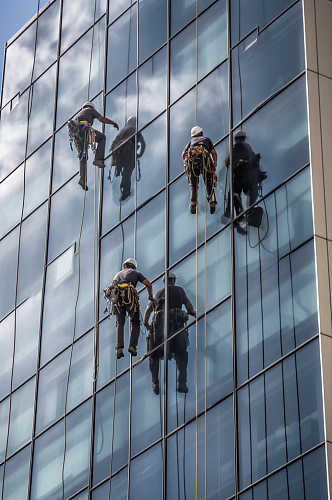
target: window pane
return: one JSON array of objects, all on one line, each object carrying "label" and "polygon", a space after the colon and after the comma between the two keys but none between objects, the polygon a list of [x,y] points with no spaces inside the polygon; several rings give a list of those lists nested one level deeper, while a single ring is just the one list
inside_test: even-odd
[{"label": "window pane", "polygon": [[303,481],[303,475],[302,460],[300,460],[287,467],[288,484],[289,496],[289,500],[304,500]]},{"label": "window pane", "polygon": [[131,462],[130,475],[130,479],[129,500],[141,500],[143,490],[145,500],[162,500],[162,448],[161,444],[158,444],[147,451]]},{"label": "window pane", "polygon": [[0,133],[0,181],[24,160],[27,129],[27,116],[28,90],[19,98],[18,104],[10,110],[10,104],[1,110]]},{"label": "window pane", "polygon": [[9,456],[31,439],[32,431],[35,385],[35,378],[33,378],[18,390],[14,392],[12,396],[10,425],[7,456]]},{"label": "window pane", "polygon": [[159,48],[162,44],[166,42],[167,34],[167,0],[139,0],[139,63],[143,61]]},{"label": "window pane", "polygon": [[165,192],[163,192],[155,198],[137,212],[137,246],[136,253],[139,269],[146,278],[150,281],[165,270]]},{"label": "window pane", "polygon": [[24,218],[44,201],[48,198],[49,187],[51,152],[51,140],[49,140],[31,156],[26,161],[25,197],[24,202],[24,212],[23,214]]},{"label": "window pane", "polygon": [[[298,3],[284,15],[269,26],[261,33],[254,33],[232,50],[233,114],[233,122],[236,124],[269,97],[279,90],[305,69],[303,38],[302,5]],[[283,56],[287,50],[287,57]]]},{"label": "window pane", "polygon": [[174,101],[190,87],[195,84],[196,78],[196,24],[194,22],[173,39],[171,40],[170,51],[171,56],[170,63],[170,102]]},{"label": "window pane", "polygon": [[37,38],[36,57],[34,69],[34,80],[48,67],[57,59],[57,51],[59,28],[59,10],[60,1],[58,0],[50,5],[38,18],[38,29]]},{"label": "window pane", "polygon": [[304,457],[303,462],[305,489],[305,496],[306,500],[313,500],[318,498],[325,500],[328,498],[327,488],[326,467],[325,448],[324,446]]},{"label": "window pane", "polygon": [[3,320],[0,324],[0,340],[1,344],[0,357],[0,400],[4,398],[10,391],[10,384],[12,364],[13,351],[14,341],[14,312],[13,312]]},{"label": "window pane", "polygon": [[287,441],[287,452],[288,460],[291,460],[300,454],[300,432],[299,419],[298,396],[296,376],[295,357],[292,356],[284,360],[283,365],[283,380],[284,388],[285,410],[286,433]]},{"label": "window pane", "polygon": [[231,5],[231,22],[232,44],[233,45],[248,34],[252,30],[257,26],[261,30],[279,14],[289,6],[294,1],[290,0],[280,0],[277,2],[269,0],[252,0],[248,1],[244,0],[232,0]]},{"label": "window pane", "polygon": [[[249,387],[245,385],[238,393],[238,436],[239,458],[239,474],[240,490],[251,483],[251,458],[250,435],[249,405]],[[247,500],[245,496],[245,500]]]},{"label": "window pane", "polygon": [[219,0],[214,5],[198,18],[198,78],[199,80],[227,57],[227,23],[226,4],[225,0]]},{"label": "window pane", "polygon": [[31,297],[18,307],[16,314],[16,335],[15,356],[13,378],[13,390],[15,388],[36,372],[37,360],[37,354],[39,334],[41,297],[41,292]]},{"label": "window pane", "polygon": [[24,500],[27,498],[29,473],[30,451],[30,446],[28,446],[14,457],[8,461],[6,461],[3,500]]},{"label": "window pane", "polygon": [[113,22],[116,18],[134,2],[134,0],[117,0],[115,3],[113,0],[109,0],[109,23]]},{"label": "window pane", "polygon": [[139,206],[151,196],[164,187],[166,176],[166,114],[164,114],[142,131],[142,134],[146,144],[146,148],[143,155],[139,160],[140,164],[140,175],[137,171],[137,179],[141,174],[140,182],[136,182],[137,190],[137,206]]},{"label": "window pane", "polygon": [[196,16],[196,0],[171,0],[171,21],[170,19],[171,27],[171,36],[172,36]]},{"label": "window pane", "polygon": [[[265,377],[266,411],[267,452],[267,466],[268,472],[275,470],[286,462],[286,442],[285,433],[284,410],[284,406],[282,380],[282,368],[280,363],[266,373]],[[283,498],[281,494],[279,498]]]},{"label": "window pane", "polygon": [[256,481],[267,473],[266,468],[266,441],[265,437],[266,433],[265,410],[264,399],[264,377],[259,377],[251,383],[249,387],[250,396],[250,415],[251,437],[252,474],[252,482]]},{"label": "window pane", "polygon": [[112,88],[132,71],[136,68],[137,64],[137,5],[134,5],[131,9],[126,12],[114,23],[108,28],[108,50],[107,69],[107,90]]},{"label": "window pane", "polygon": [[14,308],[15,304],[16,270],[17,272],[17,251],[18,245],[19,227],[13,231],[0,242],[0,318],[2,318]]},{"label": "window pane", "polygon": [[253,500],[268,500],[267,493],[267,488],[266,481],[263,481],[263,482],[259,484],[253,488]]},{"label": "window pane", "polygon": [[[166,108],[166,62],[167,48],[164,47],[139,68],[138,73],[139,109],[138,122],[138,128],[140,129],[162,111]],[[145,0],[144,0],[143,5],[145,4]]]},{"label": "window pane", "polygon": [[[97,94],[103,87],[103,73],[102,69],[104,62],[105,17],[96,24],[94,31],[91,29],[67,52],[60,58],[59,73],[58,95],[57,114],[57,127],[59,127],[79,109],[85,101]],[[90,67],[92,36],[94,37],[93,42],[93,51],[91,63],[91,75],[90,72]],[[90,91],[88,96],[89,78],[90,80]],[[75,3],[76,6],[80,4]]]},{"label": "window pane", "polygon": [[0,239],[11,229],[20,222],[22,209],[23,193],[23,165],[17,169],[0,184],[0,209],[1,213],[0,224]]},{"label": "window pane", "polygon": [[93,23],[96,20],[106,11],[106,0],[95,0],[91,2],[86,2],[85,0],[81,0],[73,2],[70,0],[64,0],[63,5],[62,23],[61,44],[61,52],[63,52],[87,30]]},{"label": "window pane", "polygon": [[55,64],[33,84],[32,94],[32,102],[29,123],[28,150],[28,155],[32,152],[52,134],[53,126],[53,118],[54,100],[55,84],[56,66]]},{"label": "window pane", "polygon": [[77,157],[77,152],[73,145],[73,152],[71,151],[70,146],[67,126],[65,124],[55,135],[54,155],[53,164],[53,171],[52,192],[54,192],[71,177],[77,173],[79,166],[79,161]]},{"label": "window pane", "polygon": [[[92,492],[91,500],[127,500],[128,478],[128,472],[127,468],[125,468],[113,477],[112,476],[111,485],[111,490],[110,487],[109,481],[106,482],[101,486]],[[110,492],[110,497],[108,496]]]},{"label": "window pane", "polygon": [[[2,103],[4,105],[18,93],[22,93],[30,84],[33,60],[35,36],[36,32],[36,24],[34,21],[6,50],[6,69],[4,77]],[[16,71],[19,67],[20,71]]]},{"label": "window pane", "polygon": [[2,462],[4,459],[6,447],[7,439],[8,424],[9,412],[9,397],[6,398],[8,399],[3,400],[0,405],[0,461]]},{"label": "window pane", "polygon": [[41,292],[44,268],[47,209],[47,203],[46,203],[24,221],[23,220],[20,246],[19,272],[18,277],[18,288],[17,303],[21,302],[27,298],[35,296]]}]

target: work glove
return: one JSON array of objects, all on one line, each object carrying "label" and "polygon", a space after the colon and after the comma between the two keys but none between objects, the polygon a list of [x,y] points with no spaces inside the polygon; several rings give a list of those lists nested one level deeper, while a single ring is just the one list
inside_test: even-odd
[{"label": "work glove", "polygon": [[117,123],[114,123],[113,127],[117,129],[119,132],[119,127]]},{"label": "work glove", "polygon": [[196,317],[196,311],[192,311],[194,312],[188,312],[188,314],[194,317]]}]

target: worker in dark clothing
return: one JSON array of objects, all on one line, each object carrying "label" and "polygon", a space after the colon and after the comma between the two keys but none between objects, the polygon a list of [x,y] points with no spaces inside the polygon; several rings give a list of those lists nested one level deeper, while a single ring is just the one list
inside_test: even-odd
[{"label": "worker in dark clothing", "polygon": [[[95,108],[94,104],[90,102],[86,102],[77,116],[76,119],[80,124],[88,124],[92,127],[95,118],[103,123],[112,125],[119,131],[119,127],[115,122],[101,115]],[[101,169],[105,167],[104,161],[106,138],[104,134],[96,130],[92,129],[95,135],[95,142],[97,143],[97,147],[93,164]],[[83,190],[88,190],[86,179],[86,167],[87,159],[85,154],[80,161],[80,177],[78,182],[81,186]],[[80,149],[83,150],[84,144],[84,139],[82,138],[79,145]]]},{"label": "worker in dark clothing", "polygon": [[[168,296],[169,316],[167,338],[169,338],[184,327],[188,319],[189,314],[195,317],[196,313],[183,288],[175,285],[176,279],[176,275],[170,271],[169,276]],[[176,362],[178,373],[178,392],[183,393],[188,393],[187,380],[187,374],[188,354],[187,350],[188,342],[188,332],[186,328],[178,334],[171,338],[168,344],[168,356],[170,360],[173,356]],[[164,322],[165,300],[165,287],[156,293],[154,300],[155,308],[151,326],[149,324],[149,319],[154,306],[151,302],[145,311],[143,323],[150,332],[148,336],[153,337],[152,344],[152,349],[164,342]],[[149,365],[152,376],[152,387],[153,391],[157,396],[159,393],[159,380],[158,376],[159,370],[159,361],[163,356],[163,348],[162,346],[150,355],[149,360]],[[188,314],[182,310],[182,304],[186,307]]]},{"label": "worker in dark clothing", "polygon": [[[120,187],[121,191],[120,201],[123,201],[129,197],[131,193],[131,177],[132,173],[135,168],[135,144],[136,122],[136,117],[130,117],[127,121],[126,125],[118,132],[111,146],[110,152],[112,152],[112,166],[115,166],[115,177],[122,176]],[[142,134],[139,132],[137,135],[137,161],[144,153],[146,145]]]},{"label": "worker in dark clothing", "polygon": [[141,273],[136,270],[137,264],[135,259],[129,258],[124,262],[122,270],[116,274],[112,283],[116,282],[119,289],[119,295],[117,304],[113,304],[113,312],[116,316],[117,336],[116,348],[118,360],[124,356],[123,352],[124,344],[124,327],[127,311],[130,317],[130,342],[128,350],[132,356],[137,356],[137,347],[140,330],[139,303],[136,287],[138,280],[146,286],[149,296],[149,300],[153,300],[153,293],[151,284]]},{"label": "worker in dark clothing", "polygon": [[[258,185],[267,177],[266,172],[261,171],[259,166],[260,154],[256,154],[251,147],[245,140],[247,136],[243,130],[239,130],[234,134],[233,157],[233,182],[234,206],[238,217],[243,211],[243,207],[241,197],[241,191],[249,195],[249,201],[250,207],[257,200],[258,194]],[[246,234],[246,221],[244,217],[237,220],[237,231],[241,234]],[[229,191],[227,205],[224,216],[230,219],[230,193]],[[230,156],[228,155],[225,161],[227,169],[230,164]]]},{"label": "worker in dark clothing", "polygon": [[191,188],[190,205],[189,207],[192,214],[196,214],[197,198],[197,193],[199,182],[199,175],[202,174],[206,189],[206,197],[210,207],[210,213],[213,214],[217,203],[214,189],[216,178],[217,154],[212,143],[211,139],[203,136],[203,128],[196,126],[191,129],[191,136],[192,138],[186,146],[182,154],[188,182]]}]

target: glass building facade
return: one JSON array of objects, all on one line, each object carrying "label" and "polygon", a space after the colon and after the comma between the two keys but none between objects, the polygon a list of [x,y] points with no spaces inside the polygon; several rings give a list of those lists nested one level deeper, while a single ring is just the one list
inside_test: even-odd
[{"label": "glass building facade", "polygon": [[[0,500],[188,500],[324,500],[330,498],[329,477],[332,435],[331,378],[332,361],[331,286],[332,225],[327,188],[329,179],[328,160],[332,114],[324,104],[332,89],[332,65],[325,41],[331,36],[332,1],[297,0],[51,0],[5,47],[0,127]],[[139,271],[153,284],[154,294],[173,271],[197,313],[183,330],[164,338],[159,366],[160,394],[153,394],[148,356],[138,366],[128,352],[129,320],[125,329],[125,358],[116,361],[116,321],[105,314],[103,292],[128,257],[136,257]],[[129,117],[136,117],[136,145],[142,135],[147,146],[131,176],[131,196],[120,202],[120,179],[111,168],[110,148],[117,131],[96,121],[94,127],[106,133],[107,168],[99,170],[88,159],[87,178],[89,192],[78,187],[78,159],[68,145],[67,123],[89,99],[101,113],[124,127]],[[232,209],[234,202],[232,147],[236,130],[243,129],[253,150],[261,155],[261,168],[268,173],[256,204],[263,215],[260,227],[248,226],[246,234],[238,232],[239,216],[224,217],[229,191]],[[196,124],[212,139],[218,158],[215,214],[210,214],[201,179],[196,216],[188,212],[190,190],[180,156]],[[172,345],[188,337],[187,395],[177,391],[177,366]],[[138,288],[142,313],[149,304],[145,287]],[[143,325],[138,347],[138,358],[146,353]],[[249,197],[242,192],[243,207],[250,218]]]}]

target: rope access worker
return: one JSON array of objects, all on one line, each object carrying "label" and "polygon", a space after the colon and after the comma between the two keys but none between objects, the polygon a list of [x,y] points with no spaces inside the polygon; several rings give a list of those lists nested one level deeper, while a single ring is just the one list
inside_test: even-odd
[{"label": "rope access worker", "polygon": [[[183,288],[175,285],[177,277],[172,271],[169,274],[168,297],[169,301],[169,320],[167,338],[172,337],[175,333],[183,328],[188,320],[188,314],[195,317],[196,313]],[[176,362],[178,373],[178,393],[188,393],[187,380],[187,374],[188,354],[187,350],[188,342],[188,331],[185,329],[171,339],[168,344],[169,351],[168,354],[169,360],[173,356]],[[156,293],[154,299],[155,308],[151,326],[148,324],[153,307],[151,302],[145,311],[143,323],[150,332],[148,338],[151,342],[152,350],[164,341],[164,322],[165,300],[165,286]],[[163,356],[163,346],[152,353],[149,358],[149,366],[152,376],[152,389],[155,394],[159,396],[159,361]],[[182,305],[186,306],[187,312],[182,309]]]},{"label": "rope access worker", "polygon": [[[129,197],[131,193],[131,177],[132,173],[135,168],[135,144],[136,122],[136,117],[129,117],[126,124],[118,133],[111,146],[110,152],[112,152],[112,166],[115,166],[115,177],[122,176],[120,187],[121,191],[120,201],[123,201]],[[143,135],[139,132],[137,135],[137,161],[141,158],[144,153],[146,145]]]},{"label": "rope access worker", "polygon": [[203,128],[196,126],[191,129],[191,136],[192,138],[186,146],[182,154],[188,182],[191,188],[190,205],[190,213],[195,214],[196,212],[197,200],[197,191],[199,183],[199,175],[202,174],[206,189],[206,197],[210,207],[210,213],[213,214],[217,203],[214,189],[216,177],[215,171],[217,164],[217,154],[212,143],[211,139],[203,136]]},{"label": "rope access worker", "polygon": [[135,259],[129,257],[123,264],[123,269],[115,275],[113,282],[117,282],[119,289],[119,296],[116,304],[113,304],[113,312],[116,316],[117,336],[116,351],[117,349],[117,359],[124,357],[123,351],[124,345],[124,328],[127,311],[130,317],[130,341],[128,349],[132,356],[137,356],[137,347],[140,330],[140,315],[138,295],[136,288],[138,281],[144,284],[147,288],[149,299],[153,301],[153,292],[151,283],[137,270],[137,263]]},{"label": "rope access worker", "polygon": [[[95,118],[103,123],[113,125],[118,131],[119,129],[118,125],[113,121],[103,116],[95,109],[95,105],[90,102],[83,103],[82,109],[77,116],[76,119],[80,124],[88,124],[92,127]],[[94,165],[100,168],[104,168],[105,166],[104,162],[106,138],[104,134],[96,130],[92,129],[95,135],[95,140],[97,144],[97,149],[95,154],[95,158],[93,162]],[[78,183],[82,188],[82,189],[87,191],[88,187],[86,181],[86,158],[85,155],[80,159],[80,168],[79,166],[80,176]],[[79,146],[83,151],[84,144],[84,139],[79,142]]]},{"label": "rope access worker", "polygon": [[[234,134],[233,157],[233,181],[234,203],[237,217],[243,212],[243,207],[241,197],[241,191],[249,195],[249,202],[250,206],[256,202],[258,195],[259,185],[267,176],[266,172],[262,171],[259,164],[260,158],[260,154],[256,154],[248,143],[245,141],[247,137],[243,130],[239,130]],[[246,234],[246,221],[244,217],[237,222],[237,231],[241,234]],[[230,193],[229,191],[227,205],[224,216],[230,219]],[[225,161],[227,169],[230,164],[230,156],[228,155]]]}]

